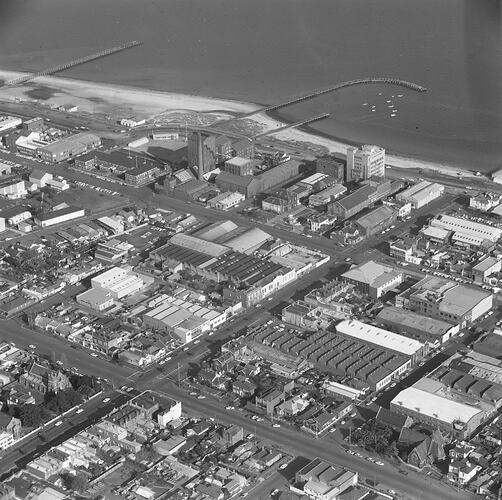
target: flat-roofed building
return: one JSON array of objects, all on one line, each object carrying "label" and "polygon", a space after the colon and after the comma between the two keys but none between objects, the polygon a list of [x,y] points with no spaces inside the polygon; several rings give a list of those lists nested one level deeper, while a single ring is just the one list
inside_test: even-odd
[{"label": "flat-roofed building", "polygon": [[425,316],[397,307],[385,307],[377,314],[376,321],[394,329],[405,335],[423,342],[427,342],[433,345],[438,345],[446,342],[460,331],[459,325],[454,325],[445,321]]},{"label": "flat-roofed building", "polygon": [[347,149],[347,181],[366,179],[374,177],[379,178],[385,178],[385,149],[374,145],[363,145],[361,148],[351,147]]},{"label": "flat-roofed building", "polygon": [[344,320],[335,326],[337,333],[353,338],[355,338],[362,342],[369,343],[387,350],[391,350],[408,357],[414,362],[420,360],[426,353],[428,349],[423,343],[411,338],[391,332],[387,330],[355,320]]},{"label": "flat-roofed building", "polygon": [[484,420],[485,414],[481,409],[474,406],[450,399],[442,395],[429,392],[413,386],[405,389],[398,394],[390,403],[390,409],[397,413],[408,415],[416,421],[427,423],[443,431],[451,434],[458,439],[467,439]]},{"label": "flat-roofed building", "polygon": [[316,172],[323,173],[331,176],[338,180],[336,181],[342,184],[345,180],[345,176],[346,160],[332,156],[327,156],[316,159]]},{"label": "flat-roofed building", "polygon": [[106,271],[91,279],[91,284],[92,288],[98,288],[106,291],[115,299],[119,299],[135,293],[142,289],[144,285],[143,280],[139,277],[130,273],[126,270],[118,267],[114,267]]},{"label": "flat-roofed building", "polygon": [[493,295],[489,292],[478,287],[468,286],[434,276],[427,276],[420,281],[396,297],[396,305],[400,306],[423,315],[443,320],[458,325],[462,328],[471,323],[491,310],[493,305]]},{"label": "flat-roofed building", "polygon": [[400,284],[403,280],[403,273],[391,267],[380,264],[373,261],[370,261],[353,267],[341,275],[343,281],[354,284],[359,290],[373,298],[378,298],[386,292]]}]

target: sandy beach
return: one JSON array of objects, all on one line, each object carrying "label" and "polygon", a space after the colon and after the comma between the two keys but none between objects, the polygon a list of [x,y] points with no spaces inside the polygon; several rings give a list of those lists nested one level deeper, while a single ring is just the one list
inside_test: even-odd
[{"label": "sandy beach", "polygon": [[[107,115],[114,119],[118,119],[132,116],[146,119],[151,123],[163,124],[180,123],[207,125],[219,120],[261,109],[257,104],[200,96],[154,91],[133,87],[91,82],[50,76],[37,78],[36,80],[17,87],[0,87],[0,100],[12,102],[21,100],[35,102],[41,106],[55,106],[70,104],[78,106],[79,112]],[[276,140],[299,146],[311,145],[311,150],[320,149],[331,152],[345,153],[348,145],[342,142],[301,129],[287,129],[272,135]],[[460,173],[465,176],[475,175],[456,166],[425,161],[396,154],[387,154],[387,164],[393,167],[429,170],[455,176]],[[244,129],[254,133],[277,129],[286,125],[262,112],[246,119]],[[0,79],[7,81],[25,75],[22,73],[0,70]]]}]

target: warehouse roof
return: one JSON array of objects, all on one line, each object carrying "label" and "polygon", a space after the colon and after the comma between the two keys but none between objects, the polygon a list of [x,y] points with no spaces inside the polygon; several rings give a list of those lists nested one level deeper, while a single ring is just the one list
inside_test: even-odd
[{"label": "warehouse roof", "polygon": [[367,284],[372,287],[379,287],[396,277],[403,274],[399,271],[398,271],[391,267],[380,264],[373,261],[369,261],[357,266],[356,265],[341,275],[343,277]]},{"label": "warehouse roof", "polygon": [[264,231],[260,229],[255,227],[250,229],[243,233],[226,242],[225,241],[225,245],[231,248],[235,251],[246,253],[257,248],[267,241],[271,239],[270,235]]},{"label": "warehouse roof", "polygon": [[357,189],[357,190],[341,199],[336,201],[335,203],[339,204],[343,209],[348,210],[352,209],[356,207],[367,200],[374,193],[376,189],[373,185],[367,184]]},{"label": "warehouse roof", "polygon": [[252,176],[241,176],[233,174],[223,171],[216,177],[216,184],[223,182],[228,183],[235,185],[246,187],[253,181],[258,181]]},{"label": "warehouse roof", "polygon": [[415,387],[408,387],[402,391],[390,402],[396,406],[416,411],[429,417],[435,418],[445,423],[452,424],[456,421],[467,423],[475,416],[482,412],[480,409],[434,394],[424,391]]},{"label": "warehouse roof", "polygon": [[219,221],[212,224],[203,228],[195,233],[194,232],[194,236],[198,237],[207,241],[215,241],[222,236],[223,236],[238,228],[239,226],[233,222],[229,220],[224,221]]},{"label": "warehouse roof", "polygon": [[356,338],[364,342],[368,342],[390,350],[396,351],[405,355],[411,356],[424,347],[422,343],[410,338],[370,325],[354,320],[346,320],[336,324],[336,331],[345,335]]},{"label": "warehouse roof", "polygon": [[481,272],[484,272],[488,270],[500,261],[497,258],[492,256],[488,256],[473,267],[473,271],[474,270]]},{"label": "warehouse roof", "polygon": [[40,221],[45,221],[60,217],[66,215],[81,211],[84,209],[77,207],[73,206],[69,206],[69,207],[38,215],[37,218]]},{"label": "warehouse roof", "polygon": [[438,216],[431,221],[431,225],[453,231],[462,233],[479,238],[488,239],[492,241],[496,241],[501,237],[502,233],[501,229],[484,224],[477,223],[470,220],[446,215],[443,214]]},{"label": "warehouse roof", "polygon": [[390,219],[395,213],[393,209],[387,206],[383,205],[374,209],[368,213],[358,218],[355,222],[361,226],[366,229],[370,229]]},{"label": "warehouse roof", "polygon": [[391,306],[383,308],[377,315],[377,319],[381,321],[401,325],[403,329],[410,328],[422,331],[428,334],[441,336],[448,332],[453,326],[449,323],[438,319],[432,318],[398,307]]},{"label": "warehouse roof", "polygon": [[200,238],[195,237],[190,235],[180,233],[175,235],[171,238],[170,243],[195,251],[199,252],[203,254],[210,255],[214,257],[222,255],[228,251],[228,248],[222,245],[219,245],[215,243],[206,241]]}]

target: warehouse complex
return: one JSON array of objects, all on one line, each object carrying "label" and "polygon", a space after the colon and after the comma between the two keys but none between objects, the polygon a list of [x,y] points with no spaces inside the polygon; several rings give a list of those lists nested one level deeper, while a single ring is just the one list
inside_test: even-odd
[{"label": "warehouse complex", "polygon": [[365,340],[326,330],[316,332],[307,336],[297,331],[274,330],[263,325],[249,329],[249,335],[257,342],[272,346],[285,353],[303,358],[320,369],[340,375],[356,378],[373,390],[379,390],[385,387],[411,367],[412,363],[412,356],[402,354],[393,349],[370,343]]},{"label": "warehouse complex", "polygon": [[329,257],[323,254],[287,244],[278,243],[277,248],[261,256],[255,256],[254,252],[272,242],[271,236],[257,228],[248,229],[240,228],[228,220],[202,229],[194,235],[178,234],[172,237],[170,242],[150,253],[150,258],[157,264],[174,272],[188,269],[207,279],[220,283],[225,282],[227,286],[224,291],[226,297],[233,300],[240,301],[245,305],[251,305],[259,302],[263,299],[294,280],[299,276],[329,261]]},{"label": "warehouse complex", "polygon": [[143,314],[143,321],[145,325],[154,329],[171,333],[175,335],[184,343],[190,342],[198,336],[205,332],[210,331],[218,327],[226,321],[227,317],[226,311],[220,311],[198,303],[180,295],[176,296],[166,294],[162,294],[147,303],[147,307],[151,308]]},{"label": "warehouse complex", "polygon": [[499,228],[457,217],[445,215],[440,215],[431,220],[430,226],[452,232],[452,242],[477,247],[482,246],[485,241],[493,243],[497,242],[502,235],[502,230]]},{"label": "warehouse complex", "polygon": [[417,283],[396,297],[396,305],[423,315],[442,320],[458,325],[462,328],[471,323],[491,310],[493,303],[493,296],[490,292],[476,287],[463,285],[446,279],[428,275]]}]

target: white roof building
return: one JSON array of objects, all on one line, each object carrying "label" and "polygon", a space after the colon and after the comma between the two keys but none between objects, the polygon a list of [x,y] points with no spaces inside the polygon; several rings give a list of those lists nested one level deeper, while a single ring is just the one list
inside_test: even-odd
[{"label": "white roof building", "polygon": [[434,227],[438,227],[455,232],[454,238],[467,241],[489,240],[495,242],[499,240],[502,235],[502,230],[496,227],[491,226],[456,217],[445,215],[439,215],[431,221],[430,225]]},{"label": "white roof building", "polygon": [[383,348],[395,351],[407,356],[412,356],[423,349],[424,344],[418,341],[365,323],[355,320],[346,320],[336,324],[336,332],[355,338],[361,341],[371,343]]},{"label": "white roof building", "polygon": [[467,423],[474,417],[484,412],[478,408],[446,398],[439,395],[422,390],[412,386],[407,388],[402,391],[391,401],[391,405],[415,411],[425,416],[433,418],[450,425],[457,421]]}]

